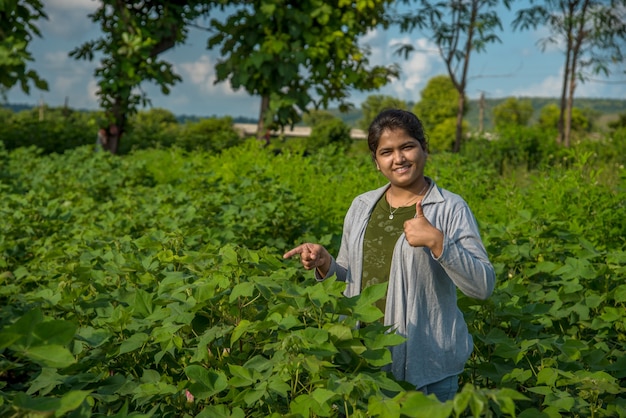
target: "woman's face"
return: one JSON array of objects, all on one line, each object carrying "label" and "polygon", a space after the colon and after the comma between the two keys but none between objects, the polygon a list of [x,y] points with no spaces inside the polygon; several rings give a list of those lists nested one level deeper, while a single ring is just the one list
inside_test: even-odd
[{"label": "woman's face", "polygon": [[375,153],[375,160],[377,167],[393,186],[403,188],[410,188],[419,187],[423,178],[424,169],[427,157],[427,154],[418,140],[410,136],[402,129],[397,129],[393,130],[385,130],[379,139],[378,146]]}]

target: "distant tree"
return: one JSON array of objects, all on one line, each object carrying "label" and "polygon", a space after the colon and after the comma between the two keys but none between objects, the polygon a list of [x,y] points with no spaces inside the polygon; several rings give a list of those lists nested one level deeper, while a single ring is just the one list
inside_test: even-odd
[{"label": "distant tree", "polygon": [[329,113],[322,110],[323,111],[313,111],[312,113],[316,114],[311,122],[311,133],[306,142],[306,152],[313,153],[324,147],[331,145],[335,146],[337,151],[347,151],[352,143],[349,126],[339,118]]},{"label": "distant tree", "polygon": [[[403,32],[410,32],[415,29],[431,31],[431,40],[437,45],[440,55],[443,59],[452,82],[459,94],[457,106],[455,139],[453,149],[456,153],[460,150],[463,136],[463,117],[465,113],[466,101],[465,95],[467,84],[469,66],[472,52],[484,52],[488,43],[501,42],[495,32],[502,29],[502,25],[496,9],[501,4],[508,8],[512,0],[451,0],[447,1],[413,0],[401,0],[405,4],[419,3],[419,7],[398,17],[398,21]],[[415,49],[413,45],[404,45],[399,48],[398,52],[407,56]]]},{"label": "distant tree", "polygon": [[312,127],[326,122],[331,120],[338,119],[332,113],[326,110],[312,110],[303,115],[303,121],[307,126]]},{"label": "distant tree", "polygon": [[[544,129],[556,132],[558,132],[559,127],[560,109],[556,104],[548,104],[541,109],[537,124]],[[578,108],[572,108],[572,131],[579,132],[584,132],[588,130],[590,125],[589,120],[584,115],[582,111]]]},{"label": "distant tree", "polygon": [[533,108],[530,99],[522,100],[513,97],[509,97],[502,103],[494,107],[493,112],[494,124],[497,130],[505,127],[516,126],[527,126],[533,114]]},{"label": "distant tree", "polygon": [[378,89],[398,74],[396,65],[382,66],[369,66],[369,50],[359,45],[360,37],[377,26],[385,27],[384,10],[391,0],[330,1],[266,0],[239,1],[228,2],[230,7],[239,7],[223,22],[211,21],[217,33],[209,39],[209,48],[220,47],[222,59],[216,64],[217,82],[229,81],[234,89],[243,88],[250,94],[261,98],[259,117],[258,135],[263,135],[266,130],[295,123],[301,120],[301,113],[311,108],[326,108],[330,102],[336,102],[341,110],[349,109],[350,104],[347,100],[350,89],[365,91]]},{"label": "distant tree", "polygon": [[130,1],[114,0],[103,0],[96,11],[89,16],[93,22],[99,24],[103,35],[99,39],[87,42],[70,53],[74,58],[92,60],[97,52],[102,54],[100,65],[95,71],[95,75],[98,80],[98,95],[101,107],[106,111],[108,122],[108,138],[105,148],[113,153],[117,153],[120,139],[127,127],[128,117],[136,112],[139,106],[147,106],[150,102],[145,93],[140,90],[141,83],[148,81],[156,83],[164,94],[168,94],[172,85],[181,80],[180,76],[175,73],[171,63],[158,58],[160,54],[185,41],[189,23],[207,11],[214,2],[208,1],[177,1],[137,0]]},{"label": "distant tree", "polygon": [[383,110],[393,108],[408,110],[407,102],[392,96],[382,95],[369,95],[361,106],[363,116],[357,123],[358,127],[366,131],[369,129],[369,125],[378,114]]},{"label": "distant tree", "polygon": [[[420,92],[420,100],[414,105],[413,110],[422,121],[427,129],[431,129],[443,120],[451,117],[455,117],[457,113],[457,104],[459,100],[459,94],[449,76],[445,75],[437,75],[428,80],[425,86]],[[463,111],[467,111],[466,107]]]},{"label": "distant tree", "polygon": [[611,66],[623,63],[626,34],[626,0],[545,0],[535,5],[531,0],[531,7],[519,10],[513,24],[514,28],[526,29],[547,26],[550,31],[549,35],[540,41],[541,48],[545,50],[546,46],[552,43],[563,45],[565,50],[565,60],[558,125],[559,132],[557,141],[567,147],[570,143],[570,135],[573,123],[573,104],[577,81],[584,82],[588,77],[587,70],[594,74],[603,73],[608,76]]},{"label": "distant tree", "polygon": [[28,51],[28,47],[34,36],[42,36],[36,24],[38,19],[47,19],[42,2],[38,0],[30,0],[12,1],[0,0],[0,93],[4,99],[7,90],[19,83],[22,91],[29,94],[31,81],[38,89],[47,90],[48,86],[46,81],[41,78],[33,69],[27,70],[27,63],[33,60],[32,54]]},{"label": "distant tree", "polygon": [[609,128],[614,131],[620,129],[626,128],[626,113],[621,113],[618,117],[618,119],[614,121],[609,122],[608,125]]},{"label": "distant tree", "polygon": [[[452,151],[454,146],[456,131],[456,126],[459,98],[459,93],[449,76],[445,75],[439,75],[430,79],[420,93],[421,100],[415,104],[412,110],[420,119],[429,138],[429,145],[432,151]],[[468,106],[463,106],[463,111],[468,112]]]}]

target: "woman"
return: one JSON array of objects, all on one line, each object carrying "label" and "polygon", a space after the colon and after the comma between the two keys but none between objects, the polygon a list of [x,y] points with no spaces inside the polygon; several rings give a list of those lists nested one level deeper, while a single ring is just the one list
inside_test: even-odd
[{"label": "woman", "polygon": [[394,109],[381,112],[369,127],[368,144],[377,168],[389,181],[387,185],[356,197],[345,216],[341,246],[336,260],[321,244],[305,243],[285,253],[284,259],[298,254],[304,267],[315,271],[316,278],[322,280],[333,275],[346,283],[346,297],[356,296],[365,286],[388,281],[387,297],[383,302],[384,322],[406,338],[406,343],[391,348],[393,374],[398,379],[407,381],[426,394],[434,393],[441,401],[452,399],[458,390],[458,378],[473,348],[473,341],[457,303],[456,288],[472,298],[485,299],[493,292],[495,275],[481,240],[475,219],[467,204],[461,197],[437,186],[432,179],[424,176],[424,169],[427,158],[427,144],[420,120],[410,112]]}]

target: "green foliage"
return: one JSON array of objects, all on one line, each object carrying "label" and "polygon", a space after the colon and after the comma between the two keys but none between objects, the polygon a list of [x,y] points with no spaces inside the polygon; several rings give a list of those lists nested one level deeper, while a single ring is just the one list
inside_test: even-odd
[{"label": "green foliage", "polygon": [[[424,129],[429,141],[429,147],[432,152],[447,151],[451,151],[455,140],[456,130],[456,117],[458,109],[459,94],[450,78],[444,75],[432,77],[421,92],[421,100],[415,104],[412,110],[420,119],[424,125]],[[463,129],[468,129],[465,123]]]},{"label": "green foliage", "polygon": [[[42,112],[43,120],[40,120],[39,109],[26,110],[16,113],[2,109],[0,115],[0,140],[8,150],[32,146],[39,148],[44,154],[53,153],[61,153],[88,144],[95,144],[97,131],[105,116],[99,112],[80,112],[69,109],[60,108],[46,109]],[[165,148],[176,146],[188,151],[203,150],[213,152],[217,152],[241,143],[241,138],[233,127],[233,121],[230,117],[199,119],[179,124],[173,113],[159,108],[140,112],[131,117],[129,129],[119,150],[119,154],[127,154],[134,150],[153,148]]]},{"label": "green foliage", "polygon": [[[387,24],[383,13],[390,0],[326,1],[300,1],[256,0],[228,2],[235,10],[222,21],[211,20],[216,33],[209,40],[209,48],[219,47],[222,59],[216,66],[217,81],[229,81],[233,88],[242,88],[252,95],[270,99],[268,113],[261,116],[268,126],[280,127],[296,123],[300,120],[299,111],[309,108],[326,108],[332,102],[336,102],[343,111],[349,107],[347,100],[350,89],[365,90],[375,90],[386,84],[391,77],[397,76],[397,66],[369,66],[369,51],[359,45],[359,38],[373,28]],[[268,116],[272,118],[271,122],[266,120]]]},{"label": "green foliage", "polygon": [[395,108],[398,109],[408,110],[408,107],[405,101],[390,96],[380,95],[369,95],[361,105],[362,113],[362,118],[357,122],[357,126],[361,129],[367,132],[371,123],[374,119],[382,110]]},{"label": "green foliage", "polygon": [[[426,132],[430,152],[447,152],[453,150],[456,128],[456,118],[454,117],[443,120],[431,130]],[[463,123],[464,129],[467,129],[467,124]]]},{"label": "green foliage", "polygon": [[326,110],[312,110],[303,114],[303,122],[306,126],[313,127],[330,121],[339,118],[330,112]]},{"label": "green foliage", "polygon": [[618,130],[624,128],[626,128],[626,113],[621,113],[618,117],[618,119],[614,121],[609,123],[609,128],[613,130]]},{"label": "green foliage", "polygon": [[188,151],[201,150],[216,152],[232,147],[240,143],[241,139],[238,133],[233,127],[233,120],[229,117],[211,118],[205,119],[195,122],[189,122],[183,125],[175,140],[175,144]]},{"label": "green foliage", "polygon": [[21,1],[9,0],[2,0],[0,4],[0,94],[4,95],[5,91],[19,83],[22,91],[29,94],[31,81],[38,89],[47,90],[48,86],[46,81],[42,79],[33,69],[27,70],[27,63],[33,60],[32,55],[27,49],[34,36],[41,36],[39,29],[36,25],[36,21],[47,17],[43,10],[43,3],[38,0],[25,0]]},{"label": "green foliage", "polygon": [[529,99],[521,100],[511,97],[493,109],[494,123],[497,131],[505,129],[508,127],[523,126],[527,126],[533,114],[533,108]]},{"label": "green foliage", "polygon": [[[417,7],[410,7],[411,12],[401,14],[397,17],[402,32],[411,32],[415,29],[428,32],[430,38],[437,47],[440,56],[444,62],[450,81],[459,95],[456,102],[456,126],[453,152],[460,152],[463,140],[463,123],[462,119],[466,112],[467,100],[465,96],[466,92],[468,71],[472,54],[484,52],[489,44],[500,41],[496,31],[502,31],[502,24],[500,20],[500,6],[510,7],[511,0],[478,0],[445,2],[424,0],[417,1],[411,0],[402,0],[403,5],[411,5],[417,2]],[[400,46],[397,52],[406,56],[415,50],[415,46],[411,44],[405,44]]]},{"label": "green foliage", "polygon": [[1,116],[4,120],[0,125],[0,140],[8,150],[20,147],[36,146],[46,153],[60,152],[88,144],[95,144],[97,129],[97,114],[81,112],[61,108],[49,109],[42,109],[41,118],[38,110],[25,110],[18,113],[5,113]]},{"label": "green foliage", "polygon": [[[559,107],[555,104],[550,104],[541,109],[539,117],[538,124],[541,128],[552,131],[558,131]],[[572,110],[571,126],[573,131],[582,132],[586,132],[589,126],[589,122],[580,109],[574,107]]]},{"label": "green foliage", "polygon": [[[431,155],[425,172],[441,186],[464,195],[479,222],[484,242],[497,273],[497,287],[490,300],[478,301],[460,295],[459,304],[474,336],[475,352],[461,377],[461,390],[452,402],[441,403],[395,381],[380,368],[389,362],[388,348],[401,340],[376,322],[381,315],[372,303],[385,295],[384,286],[371,287],[358,298],[342,297],[343,284],[330,279],[319,284],[293,260],[281,260],[283,251],[302,241],[318,241],[337,254],[343,218],[353,196],[386,182],[374,168],[367,152],[349,158],[328,148],[307,157],[297,153],[275,154],[252,140],[217,154],[202,152],[186,153],[178,148],[144,149],[120,157],[94,152],[91,145],[49,156],[34,148],[5,149],[0,145],[0,299],[0,416],[61,416],[266,417],[295,416],[413,417],[514,416],[521,417],[626,416],[626,283],[626,246],[623,141],[573,145],[553,167],[503,177],[471,156],[443,153]],[[606,165],[602,155],[593,155],[604,148],[604,155],[622,155],[622,167]],[[517,134],[520,141],[533,133],[529,128]],[[606,181],[609,173],[618,173],[615,185]],[[357,331],[356,320],[373,324]],[[498,142],[484,142],[485,155]]]},{"label": "green foliage", "polygon": [[[76,59],[94,60],[94,56],[99,55],[100,64],[93,73],[98,80],[98,95],[101,108],[105,111],[109,123],[118,126],[120,134],[125,132],[128,116],[133,115],[140,106],[147,106],[150,102],[147,96],[138,87],[145,82],[155,83],[161,90],[163,94],[168,94],[172,85],[181,80],[174,70],[172,64],[157,57],[163,52],[179,44],[183,43],[187,35],[187,24],[195,19],[209,7],[212,2],[119,2],[115,0],[104,0],[96,11],[90,15],[92,21],[100,26],[102,37],[85,43],[69,53]],[[110,152],[117,153],[118,141],[116,137],[108,146]]]},{"label": "green foliage", "polygon": [[496,139],[490,141],[480,138],[474,139],[467,142],[463,154],[482,163],[486,166],[494,168],[501,174],[522,167],[528,171],[542,167],[550,167],[559,161],[560,157],[565,155],[556,144],[554,131],[546,131],[541,127],[537,126],[527,127],[519,127],[509,126],[502,128]]},{"label": "green foliage", "polygon": [[123,154],[127,153],[132,149],[142,149],[163,146],[170,146],[176,141],[177,135],[180,130],[177,119],[174,114],[167,110],[158,108],[154,108],[147,111],[141,111],[133,115],[129,121],[129,128],[120,147],[119,152]]},{"label": "green foliage", "polygon": [[311,134],[306,140],[306,148],[308,152],[316,152],[320,149],[327,146],[332,145],[340,152],[344,152],[350,148],[352,141],[350,134],[351,129],[342,120],[324,112],[325,117],[318,116],[311,128]]},{"label": "green foliage", "polygon": [[429,131],[433,129],[439,124],[450,118],[456,118],[458,105],[459,94],[451,80],[447,75],[439,75],[430,79],[420,93],[420,101],[416,103],[412,110],[420,119],[424,125],[425,130]]}]

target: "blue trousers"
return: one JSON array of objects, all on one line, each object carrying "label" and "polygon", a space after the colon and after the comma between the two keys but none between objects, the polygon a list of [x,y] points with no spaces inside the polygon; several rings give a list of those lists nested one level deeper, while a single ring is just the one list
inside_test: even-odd
[{"label": "blue trousers", "polygon": [[458,383],[458,376],[454,375],[437,382],[423,386],[416,389],[426,395],[435,394],[439,401],[444,402],[448,400],[452,400],[458,391],[459,386]]}]

